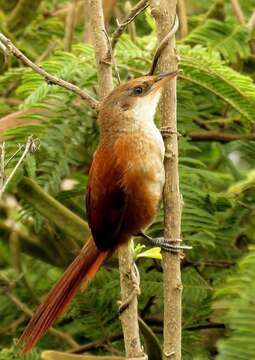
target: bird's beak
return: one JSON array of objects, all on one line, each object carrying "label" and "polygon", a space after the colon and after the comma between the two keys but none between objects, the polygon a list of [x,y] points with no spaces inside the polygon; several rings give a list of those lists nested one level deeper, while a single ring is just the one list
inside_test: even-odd
[{"label": "bird's beak", "polygon": [[179,74],[180,71],[178,70],[174,70],[176,71],[162,73],[157,76],[156,75],[155,82],[155,83],[160,82],[163,80],[165,80],[163,81],[169,80],[175,77]]},{"label": "bird's beak", "polygon": [[174,70],[176,71],[166,72],[162,73],[154,77],[154,83],[151,90],[153,91],[151,92],[157,91],[163,87],[166,83],[167,82],[172,79],[176,77],[180,72],[179,70]]}]

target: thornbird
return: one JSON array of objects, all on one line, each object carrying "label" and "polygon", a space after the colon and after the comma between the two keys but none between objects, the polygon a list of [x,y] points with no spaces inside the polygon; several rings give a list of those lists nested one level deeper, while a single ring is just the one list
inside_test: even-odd
[{"label": "thornbird", "polygon": [[[165,178],[164,173],[164,145],[161,135],[154,122],[154,117],[161,93],[165,83],[177,75],[177,71],[157,75],[145,76],[131,80],[115,88],[102,102],[97,120],[100,132],[99,144],[95,153],[90,171],[86,200],[86,205],[88,220],[92,235],[81,251],[49,293],[44,302],[40,305],[20,338],[20,342],[24,344],[24,352],[28,352],[46,332],[53,322],[66,308],[80,287],[85,288],[88,281],[92,279],[105,259],[109,256],[121,245],[129,241],[131,237],[142,233],[151,224],[155,216],[160,201]],[[178,247],[157,239],[156,244],[167,250],[173,250]]]}]

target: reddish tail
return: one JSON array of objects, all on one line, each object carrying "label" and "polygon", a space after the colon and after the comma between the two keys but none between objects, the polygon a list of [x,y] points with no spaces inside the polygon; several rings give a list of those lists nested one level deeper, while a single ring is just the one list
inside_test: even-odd
[{"label": "reddish tail", "polygon": [[28,352],[47,331],[57,317],[62,314],[73,298],[82,284],[84,289],[84,282],[85,284],[91,279],[92,279],[107,256],[108,252],[102,252],[97,249],[92,238],[86,244],[80,253],[70,265],[59,280],[51,290],[44,302],[40,305],[21,336],[18,342],[24,344],[23,353]]}]

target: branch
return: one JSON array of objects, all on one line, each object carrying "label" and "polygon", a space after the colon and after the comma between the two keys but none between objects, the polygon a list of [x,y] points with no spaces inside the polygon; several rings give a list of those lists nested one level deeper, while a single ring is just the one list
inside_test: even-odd
[{"label": "branch", "polygon": [[223,142],[229,142],[239,140],[255,140],[255,133],[243,134],[224,133],[217,130],[211,130],[207,131],[197,131],[187,132],[189,133],[185,134],[193,140],[198,141],[211,141],[209,140]]},{"label": "branch", "polygon": [[74,240],[75,240],[79,243],[84,243],[84,240],[88,239],[90,235],[90,231],[87,223],[51,196],[47,193],[36,183],[30,178],[23,177],[21,181],[18,186],[18,191],[22,198],[24,199],[51,222],[62,230],[71,240],[65,239],[66,247],[78,251],[79,247]]},{"label": "branch", "polygon": [[[174,78],[168,85],[164,92],[160,105],[161,125],[163,129],[170,130],[164,140],[165,144],[165,173],[166,175],[163,195],[164,211],[164,235],[165,239],[170,239],[178,245],[181,234],[181,218],[182,202],[179,187],[178,156],[178,151],[176,115],[176,81]],[[182,286],[181,277],[181,255],[179,252],[173,253],[167,253],[163,252],[164,284],[164,335],[163,356],[164,360],[181,360],[181,330],[182,326],[181,315]],[[168,35],[174,28],[174,20],[176,17],[176,0],[150,0],[152,14],[157,22],[158,39],[161,44]],[[160,71],[176,71],[177,67],[177,61],[175,40],[174,36],[170,36],[168,44],[164,47],[159,60],[159,67]]]},{"label": "branch", "polygon": [[180,35],[182,39],[188,35],[188,23],[186,5],[185,0],[178,0],[177,5],[178,15],[180,22]]},{"label": "branch", "polygon": [[70,51],[72,46],[73,34],[75,22],[76,14],[76,9],[78,4],[78,0],[74,0],[68,5],[68,9],[67,16],[65,22],[65,31],[64,46],[64,50],[66,51]]},{"label": "branch", "polygon": [[145,9],[149,6],[148,1],[149,0],[140,0],[130,11],[130,13],[125,17],[124,21],[120,24],[117,19],[117,24],[118,26],[112,36],[112,45],[111,43],[112,49],[114,49],[120,37],[125,30],[128,25]]},{"label": "branch", "polygon": [[[90,9],[90,16],[92,36],[92,40],[94,45],[97,63],[97,68],[99,87],[100,93],[102,97],[106,97],[113,88],[111,64],[112,63],[111,50],[105,34],[106,33],[103,14],[102,4],[102,0],[87,0],[88,2],[86,6]],[[123,329],[126,357],[135,358],[142,360],[147,359],[147,358],[142,349],[139,333],[138,316],[137,293],[132,298],[127,308],[121,313],[122,331]],[[133,260],[133,253],[128,245],[124,245],[119,250],[119,265],[121,289],[121,298],[123,304],[134,290],[133,282],[130,279],[130,275],[135,272]]]},{"label": "branch", "polygon": [[6,37],[0,32],[0,42],[6,49],[6,54],[10,53],[14,55],[18,59],[22,61],[23,63],[31,68],[36,72],[43,77],[46,82],[50,85],[57,85],[62,87],[74,93],[86,101],[89,106],[95,110],[98,110],[99,106],[99,102],[90,95],[81,89],[77,86],[71,83],[52,75],[47,72],[40,66],[34,63],[29,59],[18,49],[14,45],[11,40]]},{"label": "branch", "polygon": [[112,65],[111,52],[108,45],[108,41],[106,35],[106,31],[104,23],[104,18],[102,4],[101,0],[88,0],[88,7],[90,11],[90,23],[92,39],[95,51],[96,57],[99,88],[101,97],[103,98],[111,92],[113,88],[113,84],[111,66]]},{"label": "branch", "polygon": [[230,0],[231,2],[232,8],[235,15],[238,21],[241,25],[245,25],[246,21],[245,22],[245,17],[241,7],[238,1],[239,0]]}]

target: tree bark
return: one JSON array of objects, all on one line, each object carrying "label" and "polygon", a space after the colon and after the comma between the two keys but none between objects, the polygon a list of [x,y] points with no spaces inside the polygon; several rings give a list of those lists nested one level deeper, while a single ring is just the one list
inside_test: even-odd
[{"label": "tree bark", "polygon": [[[166,177],[163,197],[164,207],[164,218],[165,228],[164,235],[165,239],[170,239],[178,244],[181,233],[181,213],[182,203],[179,188],[178,155],[178,149],[176,115],[176,81],[174,78],[168,85],[163,94],[160,105],[161,125],[163,130],[169,129],[170,135],[165,138],[165,167]],[[181,271],[180,267],[181,257],[180,253],[164,253],[163,254],[164,282],[164,337],[163,356],[165,360],[173,359],[176,360],[181,360],[181,300],[182,292]],[[159,42],[171,31],[175,19],[176,9],[176,0],[150,0],[152,14],[156,20]],[[177,70],[177,58],[175,40],[174,35],[163,51],[159,63],[160,72]]]}]

